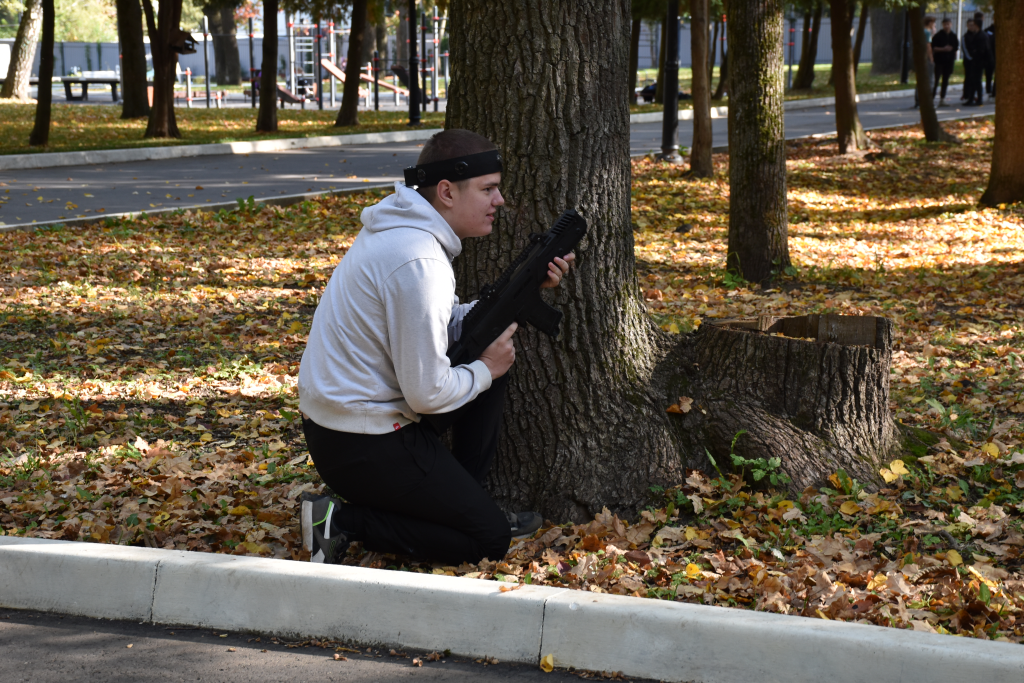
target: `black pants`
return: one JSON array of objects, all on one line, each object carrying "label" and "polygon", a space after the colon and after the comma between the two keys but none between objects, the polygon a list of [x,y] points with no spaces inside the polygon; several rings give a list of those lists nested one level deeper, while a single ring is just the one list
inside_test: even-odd
[{"label": "black pants", "polygon": [[[329,487],[346,500],[339,513],[338,524],[369,550],[409,555],[457,565],[463,562],[475,563],[484,558],[499,560],[505,556],[511,539],[510,522],[482,487],[496,450],[508,375],[493,382],[491,388],[463,407],[449,413],[428,416],[395,432],[377,435],[333,431],[304,418],[303,424],[307,445],[319,475]],[[451,426],[453,450],[446,448],[438,436]]]},{"label": "black pants", "polygon": [[994,95],[994,86],[993,82],[995,65],[994,58],[991,58],[985,65],[984,69],[985,79],[985,92],[989,95]]},{"label": "black pants", "polygon": [[941,99],[945,99],[947,92],[949,80],[954,70],[954,61],[943,61],[935,60],[935,69],[933,91],[933,99],[940,84],[941,79]]},{"label": "black pants", "polygon": [[965,79],[963,97],[968,103],[975,102],[982,103],[983,95],[982,84],[983,68],[983,64],[975,64],[976,60],[969,60],[965,62]]}]

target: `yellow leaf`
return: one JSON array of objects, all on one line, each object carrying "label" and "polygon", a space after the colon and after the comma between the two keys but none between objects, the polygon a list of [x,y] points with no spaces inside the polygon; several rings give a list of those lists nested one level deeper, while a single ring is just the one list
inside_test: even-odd
[{"label": "yellow leaf", "polygon": [[879,470],[879,472],[883,478],[886,483],[891,483],[897,480],[899,477],[888,468],[883,468]]},{"label": "yellow leaf", "polygon": [[903,461],[898,459],[891,462],[889,468],[893,474],[898,475],[904,475],[909,474],[909,470],[907,470]]},{"label": "yellow leaf", "polygon": [[958,551],[954,550],[949,550],[946,554],[946,558],[950,565],[954,567],[958,566],[963,564],[963,560],[961,556]]},{"label": "yellow leaf", "polygon": [[540,668],[545,672],[549,673],[553,671],[554,667],[554,660],[552,654],[548,654],[542,658],[540,664]]},{"label": "yellow leaf", "polygon": [[239,506],[229,509],[228,512],[231,515],[238,516],[242,516],[249,515],[251,511],[248,507],[243,505],[239,505]]},{"label": "yellow leaf", "polygon": [[298,321],[293,321],[288,331],[289,334],[294,334],[300,332],[303,328],[303,324]]},{"label": "yellow leaf", "polygon": [[777,508],[782,510],[787,511],[795,507],[795,503],[790,500],[782,500],[777,503]]},{"label": "yellow leaf", "polygon": [[861,511],[862,509],[858,504],[852,501],[845,501],[840,507],[840,513],[847,515],[852,515],[856,513]]},{"label": "yellow leaf", "polygon": [[998,457],[999,453],[999,448],[993,442],[988,442],[984,444],[981,450],[985,453],[992,457]]},{"label": "yellow leaf", "polygon": [[688,563],[685,570],[688,578],[693,579],[699,578],[703,575],[701,570],[699,566],[693,563]]},{"label": "yellow leaf", "polygon": [[699,537],[699,533],[696,528],[692,527],[686,527],[684,534],[687,541],[693,540]]},{"label": "yellow leaf", "polygon": [[166,513],[160,513],[152,518],[151,522],[155,525],[160,525],[170,519],[170,515]]},{"label": "yellow leaf", "polygon": [[203,433],[200,437],[199,441],[204,442],[209,442],[213,440],[213,438],[212,434],[208,433]]},{"label": "yellow leaf", "polygon": [[877,573],[870,579],[867,585],[866,589],[870,591],[875,590],[886,584],[887,578],[884,573]]}]

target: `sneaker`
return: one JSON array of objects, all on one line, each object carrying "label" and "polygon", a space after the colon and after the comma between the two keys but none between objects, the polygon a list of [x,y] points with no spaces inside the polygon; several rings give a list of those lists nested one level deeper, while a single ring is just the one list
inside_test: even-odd
[{"label": "sneaker", "polygon": [[327,496],[304,496],[301,503],[300,519],[304,547],[310,552],[310,561],[315,563],[338,564],[350,545],[349,535],[337,528],[333,518],[340,502]]},{"label": "sneaker", "polygon": [[528,511],[524,512],[512,513],[505,513],[509,521],[512,534],[512,538],[517,540],[531,536],[535,532],[543,525],[543,520],[542,516],[535,512]]},{"label": "sneaker", "polygon": [[940,107],[946,107],[947,105],[945,98],[941,98],[939,104]]}]

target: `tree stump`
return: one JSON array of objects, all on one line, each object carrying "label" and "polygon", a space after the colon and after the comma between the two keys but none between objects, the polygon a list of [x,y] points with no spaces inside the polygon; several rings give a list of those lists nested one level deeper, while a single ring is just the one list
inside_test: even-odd
[{"label": "tree stump", "polygon": [[790,488],[795,491],[821,484],[840,467],[862,483],[878,482],[878,470],[899,444],[898,433],[889,408],[889,377],[894,325],[886,318],[830,315],[810,315],[791,318],[764,318],[754,321],[727,321],[702,325],[695,337],[695,351],[703,388],[697,404],[706,412],[705,430],[707,447],[719,463],[730,463],[730,450],[735,434],[745,430],[732,450],[746,459],[781,458],[780,469],[791,478]]}]

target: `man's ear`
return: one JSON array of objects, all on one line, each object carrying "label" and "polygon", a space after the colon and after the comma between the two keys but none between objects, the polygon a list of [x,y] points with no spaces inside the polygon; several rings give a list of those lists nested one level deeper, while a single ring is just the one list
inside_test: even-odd
[{"label": "man's ear", "polygon": [[453,183],[445,179],[441,179],[436,187],[436,198],[439,203],[446,208],[450,209],[454,206],[453,187]]}]

